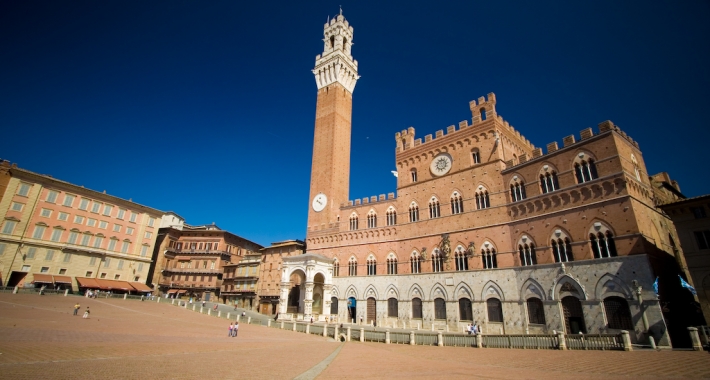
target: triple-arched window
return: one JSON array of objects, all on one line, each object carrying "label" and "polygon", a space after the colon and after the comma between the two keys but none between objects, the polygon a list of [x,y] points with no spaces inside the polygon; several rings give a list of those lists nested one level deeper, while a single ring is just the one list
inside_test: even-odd
[{"label": "triple-arched window", "polygon": [[354,256],[349,259],[348,266],[349,272],[349,276],[357,276],[357,260]]},{"label": "triple-arched window", "polygon": [[387,211],[386,213],[387,225],[388,226],[396,225],[396,216],[397,214],[395,209],[391,206],[390,206]]},{"label": "triple-arched window", "polygon": [[488,191],[481,185],[480,184],[477,191],[475,194],[476,204],[476,208],[479,209],[484,209],[490,207],[490,200]]},{"label": "triple-arched window", "polygon": [[526,198],[526,195],[524,183],[521,179],[520,181],[516,175],[510,185],[511,196],[511,200],[514,202],[520,201]]},{"label": "triple-arched window", "polygon": [[485,242],[481,251],[482,260],[484,269],[490,269],[497,268],[497,264],[496,251],[494,247],[489,243]]},{"label": "triple-arched window", "polygon": [[358,228],[358,218],[357,214],[354,213],[350,216],[349,221],[349,229],[352,230],[357,230]]},{"label": "triple-arched window", "polygon": [[574,260],[572,250],[571,243],[571,239],[563,231],[558,229],[554,233],[551,239],[551,245],[555,262],[559,263],[562,262],[570,262]]},{"label": "triple-arched window", "polygon": [[432,272],[441,272],[444,270],[443,265],[443,258],[441,253],[438,248],[433,250],[431,259],[432,261]]},{"label": "triple-arched window", "polygon": [[536,265],[537,261],[535,251],[535,245],[529,239],[527,236],[523,236],[520,242],[518,247],[521,265],[526,266]]},{"label": "triple-arched window", "polygon": [[540,181],[541,193],[545,194],[559,189],[559,185],[556,171],[551,169],[550,169],[549,165],[544,165],[542,170],[540,174]]},{"label": "triple-arched window", "polygon": [[387,274],[397,274],[397,259],[394,253],[390,253],[387,258]]},{"label": "triple-arched window", "polygon": [[410,257],[411,263],[411,273],[416,274],[421,273],[421,258],[418,252],[414,251],[411,255]]},{"label": "triple-arched window", "polygon": [[617,253],[614,241],[612,232],[610,230],[606,230],[606,232],[595,232],[590,233],[590,240],[594,257],[597,258],[616,257]]},{"label": "triple-arched window", "polygon": [[468,267],[468,263],[466,251],[463,246],[458,245],[456,249],[454,257],[455,261],[456,270],[459,271],[464,271],[469,269]]},{"label": "triple-arched window", "polygon": [[463,212],[463,199],[459,192],[454,192],[451,197],[451,214],[458,214]]},{"label": "triple-arched window", "polygon": [[429,203],[429,218],[431,219],[440,217],[440,205],[438,200],[436,197],[432,197]]},{"label": "triple-arched window", "polygon": [[409,210],[409,216],[410,222],[415,222],[419,221],[419,210],[418,205],[414,202],[413,201],[410,205]]},{"label": "triple-arched window", "polygon": [[369,228],[376,228],[377,226],[377,216],[374,210],[370,210],[367,216],[368,229]]},{"label": "triple-arched window", "polygon": [[590,181],[594,179],[598,178],[597,171],[594,159],[585,153],[583,152],[578,154],[574,164],[575,176],[578,183],[582,183]]},{"label": "triple-arched window", "polygon": [[366,265],[367,263],[367,274],[368,276],[372,276],[376,275],[376,259],[374,255],[370,255],[367,260]]}]

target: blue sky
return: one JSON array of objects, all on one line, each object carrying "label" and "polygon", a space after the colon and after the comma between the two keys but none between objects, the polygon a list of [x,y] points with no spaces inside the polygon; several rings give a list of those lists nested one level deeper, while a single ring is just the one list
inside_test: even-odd
[{"label": "blue sky", "polygon": [[216,223],[221,227],[260,244],[305,237],[316,93],[312,72],[315,56],[322,51],[322,29],[327,17],[337,14],[340,3],[354,30],[353,56],[359,61],[360,79],[354,91],[350,199],[395,192],[394,133],[413,125],[419,138],[471,117],[467,102],[493,91],[497,93],[497,111],[538,147],[610,119],[639,142],[650,173],[668,171],[688,197],[710,192],[710,177],[698,172],[710,134],[710,4],[706,1],[487,2],[479,1],[424,2],[410,1],[288,1],[284,2],[169,1],[3,1],[0,5],[0,157],[25,168],[160,209],[176,211],[192,224]]}]

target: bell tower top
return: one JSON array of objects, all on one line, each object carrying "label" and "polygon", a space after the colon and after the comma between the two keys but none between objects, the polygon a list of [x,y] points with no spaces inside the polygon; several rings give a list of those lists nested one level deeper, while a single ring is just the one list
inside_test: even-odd
[{"label": "bell tower top", "polygon": [[357,72],[357,61],[352,58],[351,51],[353,43],[353,28],[344,17],[341,9],[341,14],[334,18],[329,20],[324,26],[324,46],[323,53],[316,56],[316,60],[315,67],[312,72],[314,73],[318,89],[320,89],[336,82],[340,83],[345,89],[352,93],[359,76]]}]

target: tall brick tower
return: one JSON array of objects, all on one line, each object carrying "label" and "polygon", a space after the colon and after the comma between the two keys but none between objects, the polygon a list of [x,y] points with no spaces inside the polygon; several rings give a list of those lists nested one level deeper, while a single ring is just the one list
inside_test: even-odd
[{"label": "tall brick tower", "polygon": [[352,93],[358,78],[357,65],[351,54],[353,35],[353,29],[345,19],[342,13],[324,25],[324,52],[317,56],[314,73],[318,89],[310,190],[310,203],[307,235],[311,235],[316,230],[320,231],[332,228],[332,224],[340,219],[339,211],[340,203],[348,201],[350,160]]}]

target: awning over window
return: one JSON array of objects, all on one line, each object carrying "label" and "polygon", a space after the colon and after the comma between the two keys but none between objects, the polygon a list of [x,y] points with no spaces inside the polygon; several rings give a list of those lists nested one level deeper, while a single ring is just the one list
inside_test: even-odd
[{"label": "awning over window", "polygon": [[179,291],[176,289],[171,289],[166,293],[169,294],[177,293]]},{"label": "awning over window", "polygon": [[95,278],[76,277],[76,279],[80,287],[95,289],[102,289],[100,285],[98,283]]},{"label": "awning over window", "polygon": [[96,279],[96,282],[100,285],[102,290],[118,290],[133,291],[134,289],[128,282],[116,280]]},{"label": "awning over window", "polygon": [[51,284],[54,282],[52,276],[47,274],[44,274],[37,273],[33,274],[34,279],[33,282],[36,283],[46,283]]},{"label": "awning over window", "polygon": [[180,290],[179,289],[178,294],[183,294],[187,292],[186,290]]},{"label": "awning over window", "polygon": [[72,282],[72,281],[70,276],[64,276],[56,275],[54,276],[53,276],[55,284],[56,283],[71,284]]},{"label": "awning over window", "polygon": [[129,282],[130,285],[136,290],[140,292],[152,292],[153,290],[145,284],[138,282]]}]

